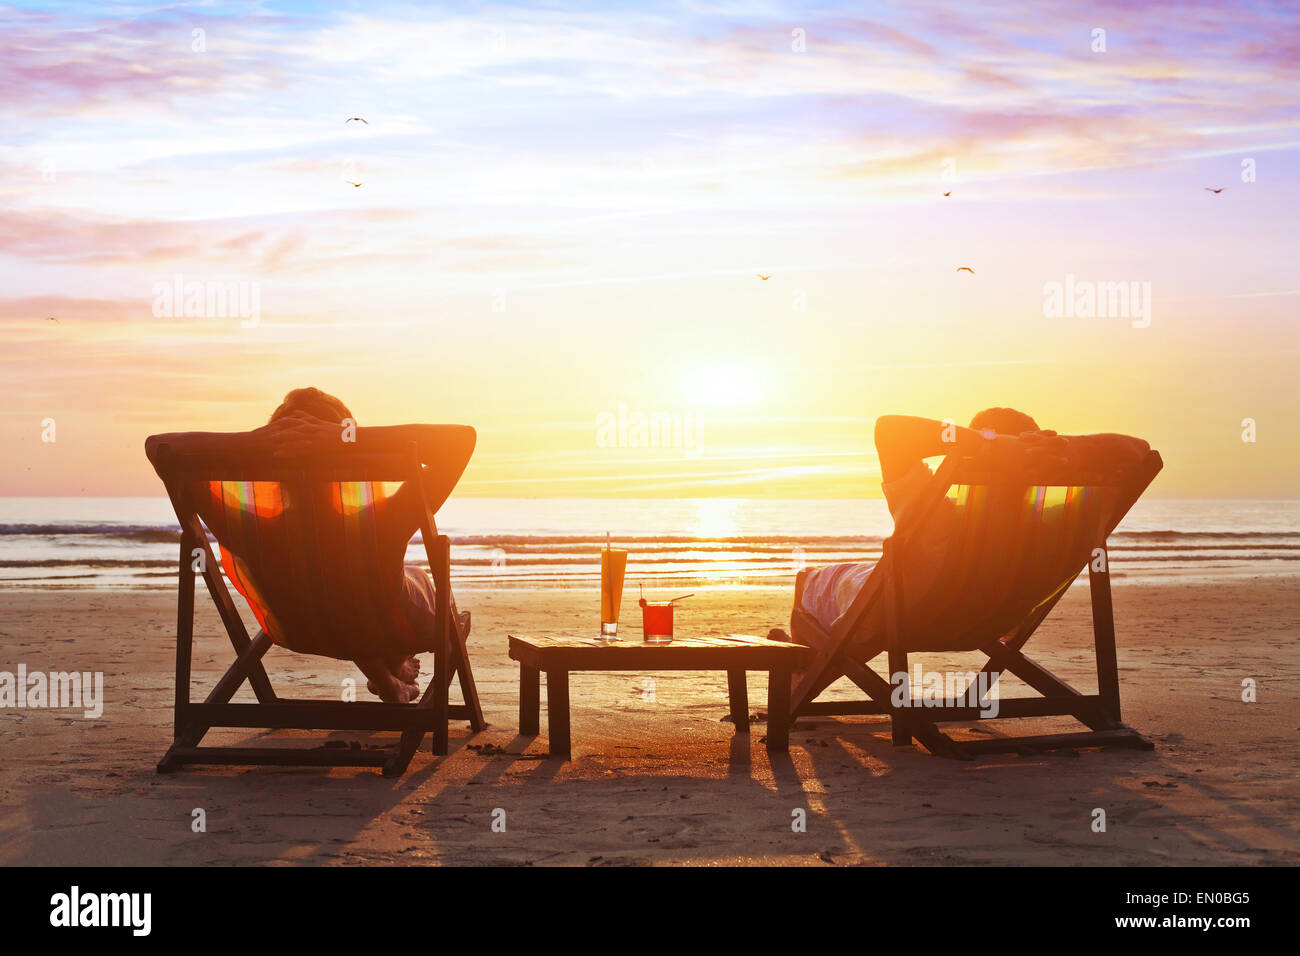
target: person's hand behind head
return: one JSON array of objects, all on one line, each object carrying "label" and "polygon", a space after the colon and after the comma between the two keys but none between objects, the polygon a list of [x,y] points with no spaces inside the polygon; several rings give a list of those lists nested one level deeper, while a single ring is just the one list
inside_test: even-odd
[{"label": "person's hand behind head", "polygon": [[305,412],[295,411],[259,428],[255,432],[266,452],[278,457],[290,457],[335,450],[344,447],[345,425],[324,421]]},{"label": "person's hand behind head", "polygon": [[1143,459],[1150,451],[1150,445],[1144,440],[1130,436],[1107,433],[1073,436],[1069,438],[1068,456],[1072,462],[1096,469],[1120,471]]},{"label": "person's hand behind head", "polygon": [[1066,451],[1066,440],[1052,431],[1022,432],[1018,437],[999,435],[989,441],[987,460],[992,467],[1005,472],[1014,472],[1031,466],[1038,468],[1055,464],[1063,465],[1067,462]]}]

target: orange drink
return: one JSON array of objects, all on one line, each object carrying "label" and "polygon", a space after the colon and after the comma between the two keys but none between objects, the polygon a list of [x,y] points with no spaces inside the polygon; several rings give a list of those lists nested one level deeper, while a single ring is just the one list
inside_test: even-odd
[{"label": "orange drink", "polygon": [[601,551],[601,638],[617,640],[617,631],[628,551],[623,549],[613,549],[607,547]]}]

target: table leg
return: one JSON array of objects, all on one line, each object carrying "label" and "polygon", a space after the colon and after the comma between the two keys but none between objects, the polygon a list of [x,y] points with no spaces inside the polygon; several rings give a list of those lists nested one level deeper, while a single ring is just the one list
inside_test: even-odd
[{"label": "table leg", "polygon": [[520,670],[519,726],[521,735],[538,735],[540,728],[540,673],[537,668],[521,663]]},{"label": "table leg", "polygon": [[749,712],[747,692],[746,671],[742,670],[727,670],[730,713],[737,733],[749,733]]},{"label": "table leg", "polygon": [[549,747],[552,756],[561,756],[568,759],[571,755],[568,670],[547,670],[547,700]]},{"label": "table leg", "polygon": [[774,670],[768,672],[768,730],[766,748],[770,751],[788,751],[790,713],[790,687],[791,675],[788,670]]}]

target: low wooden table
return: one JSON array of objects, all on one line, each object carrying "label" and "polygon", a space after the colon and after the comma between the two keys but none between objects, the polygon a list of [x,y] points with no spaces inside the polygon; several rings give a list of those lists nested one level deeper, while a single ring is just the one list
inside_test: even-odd
[{"label": "low wooden table", "polygon": [[509,637],[509,656],[520,663],[520,734],[533,735],[540,733],[540,673],[546,672],[548,725],[551,755],[571,756],[569,704],[569,674],[573,671],[632,671],[719,670],[727,672],[731,716],[737,733],[748,733],[749,723],[746,671],[757,670],[768,671],[768,751],[788,750],[790,682],[792,672],[807,667],[813,655],[811,647],[738,634],[716,637],[679,638],[665,644],[651,644],[636,640],[607,642],[594,638]]}]

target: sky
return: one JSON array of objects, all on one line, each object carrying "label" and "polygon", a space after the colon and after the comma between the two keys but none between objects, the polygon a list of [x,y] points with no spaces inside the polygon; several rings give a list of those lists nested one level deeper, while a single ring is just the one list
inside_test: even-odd
[{"label": "sky", "polygon": [[964,421],[987,405],[1014,405],[1060,433],[1115,431],[1146,437],[1167,463],[1151,493],[1169,497],[1297,497],[1300,445],[1296,395],[1300,356],[1300,9],[1296,4],[1062,3],[662,3],[618,5],[79,3],[0,5],[0,383],[1,495],[156,495],[162,491],[141,450],[149,433],[257,427],[290,388],[311,384],[343,397],[361,424],[455,421],[478,429],[478,448],[458,494],[505,496],[878,497],[872,421],[888,412]]}]

